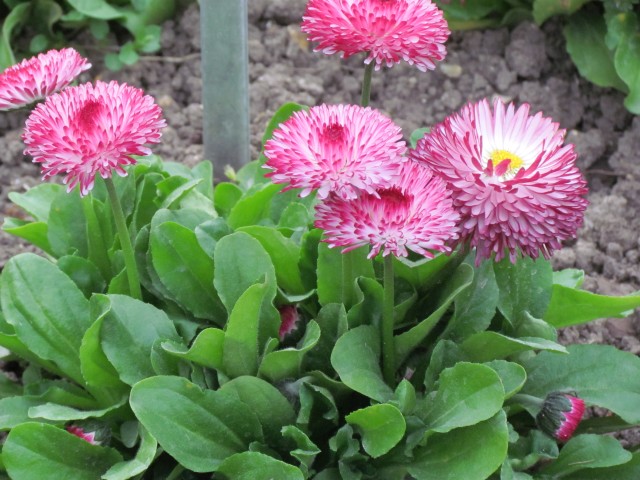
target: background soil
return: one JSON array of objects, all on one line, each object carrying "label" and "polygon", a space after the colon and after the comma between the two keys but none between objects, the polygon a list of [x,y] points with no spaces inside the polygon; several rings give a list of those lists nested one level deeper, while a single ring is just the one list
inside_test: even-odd
[{"label": "background soil", "polygon": [[[527,22],[512,29],[455,32],[448,43],[448,55],[435,72],[423,73],[405,64],[374,73],[371,104],[393,118],[403,129],[407,138],[413,130],[439,121],[468,102],[497,95],[508,101],[531,103],[532,109],[554,118],[568,133],[568,140],[577,146],[579,164],[588,179],[590,204],[578,240],[567,245],[553,257],[556,268],[576,267],[586,272],[585,288],[594,292],[620,295],[640,289],[640,218],[636,215],[640,204],[640,159],[635,157],[640,148],[640,118],[631,116],[623,107],[623,96],[615,91],[592,86],[578,75],[566,52],[559,22],[549,21],[541,28]],[[362,57],[345,60],[313,52],[299,26],[307,0],[250,0],[249,5],[249,37],[252,156],[257,156],[264,127],[273,113],[284,103],[291,101],[309,105],[324,103],[358,103],[363,70]],[[94,66],[81,80],[116,79],[140,87],[156,97],[168,121],[162,144],[153,150],[167,159],[193,164],[203,158],[199,16],[196,4],[164,25],[161,52],[119,72],[105,71],[88,40],[75,46],[90,58]],[[21,128],[27,112],[0,113],[0,210],[5,216],[18,214],[7,198],[8,191],[22,191],[40,182],[38,168],[22,155]],[[563,330],[562,339],[566,342],[612,343],[635,354],[640,353],[638,313],[624,319],[599,321],[583,327]],[[0,264],[29,247],[2,231],[0,235]]]}]

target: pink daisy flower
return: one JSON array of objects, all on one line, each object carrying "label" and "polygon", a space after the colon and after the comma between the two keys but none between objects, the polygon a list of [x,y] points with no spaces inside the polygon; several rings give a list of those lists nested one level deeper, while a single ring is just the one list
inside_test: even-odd
[{"label": "pink daisy flower", "polygon": [[90,68],[91,64],[76,51],[71,48],[65,48],[61,50],[51,50],[47,52],[23,61],[4,70],[0,75],[0,110],[8,110],[21,107],[42,99],[68,85],[82,72]]},{"label": "pink daisy flower", "polygon": [[365,193],[352,200],[345,200],[336,195],[331,195],[316,207],[316,217],[315,226],[324,230],[325,240],[332,247],[345,247],[343,253],[369,243],[372,247],[368,257],[373,259],[381,250],[384,256],[391,254],[406,257],[409,249],[428,258],[433,258],[434,254],[430,251],[451,252],[449,243],[457,238],[459,217],[452,204],[451,195],[442,179],[432,174],[431,170],[410,160],[404,163],[401,169],[399,181],[394,186],[378,189],[375,194]]},{"label": "pink daisy flower", "polygon": [[477,263],[494,255],[496,261],[502,260],[508,250],[511,261],[515,262],[518,251],[535,259],[540,253],[547,259],[555,249],[560,249],[562,240],[573,238],[581,224],[586,206],[586,182],[575,164],[576,154],[571,144],[563,145],[566,130],[559,129],[558,124],[540,114],[529,115],[529,104],[516,109],[512,103],[507,106],[500,100],[495,100],[493,112],[487,100],[465,106],[459,113],[451,115],[422,138],[409,154],[411,158],[425,163],[444,178],[453,192],[454,205],[461,214],[461,240],[468,239],[471,246],[477,248]]},{"label": "pink daisy flower", "polygon": [[402,138],[401,129],[388,118],[376,110],[353,105],[322,105],[306,111],[296,112],[274,132],[273,137],[265,144],[264,153],[268,160],[263,167],[274,170],[266,174],[275,183],[290,183],[284,190],[302,188],[301,197],[307,196],[313,190],[318,189],[318,198],[326,198],[331,191],[343,199],[355,198],[361,190],[375,195],[377,188],[390,186],[396,177],[406,146]]},{"label": "pink daisy flower", "polygon": [[158,143],[161,135],[160,131],[166,124],[159,107],[151,96],[145,95],[142,90],[113,81],[108,83],[98,81],[95,86],[89,83],[74,87],[70,87],[57,94],[50,96],[35,108],[27,120],[23,138],[26,145],[25,154],[33,156],[33,161],[42,164],[43,180],[59,173],[66,174],[64,181],[69,192],[79,183],[82,197],[93,188],[96,173],[107,179],[113,171],[122,176],[127,175],[124,166],[135,163],[134,155],[148,155],[152,151],[143,145],[150,143]]},{"label": "pink daisy flower", "polygon": [[319,42],[315,50],[328,54],[336,53],[345,58],[358,53],[367,52],[366,65],[375,60],[376,71],[383,65],[390,67],[404,60],[423,71],[435,68],[435,62],[443,59],[446,54],[445,43],[450,33],[442,11],[430,0],[310,0],[301,25],[302,31],[306,32],[310,41]]}]

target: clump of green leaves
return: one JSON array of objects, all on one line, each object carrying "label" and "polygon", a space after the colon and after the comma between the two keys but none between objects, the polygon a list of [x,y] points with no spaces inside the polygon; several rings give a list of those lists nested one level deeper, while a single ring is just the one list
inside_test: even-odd
[{"label": "clump of green leaves", "polygon": [[438,0],[438,4],[443,9],[452,29],[486,28],[512,25],[524,20],[531,20],[540,26],[551,17],[562,16],[567,50],[581,75],[596,85],[603,87],[612,87],[626,94],[624,104],[631,113],[640,114],[640,25],[638,17],[638,0],[571,0],[567,1],[547,0]]},{"label": "clump of green leaves", "polygon": [[[5,0],[0,6],[0,18],[3,18],[0,42],[0,71],[16,63],[16,55],[22,53],[28,56],[53,48],[60,48],[68,45],[77,34],[85,30],[90,31],[100,47],[115,46],[110,41],[109,32],[127,32],[126,38],[116,52],[109,52],[104,55],[107,67],[116,70],[127,64],[134,64],[138,59],[140,53],[151,53],[159,50],[161,30],[160,24],[174,14],[176,6],[176,0],[117,0],[109,2],[104,0]],[[29,39],[28,44],[20,43],[25,39]]]},{"label": "clump of green leaves", "polygon": [[[203,162],[191,168],[151,156],[128,168],[128,177],[113,179],[126,214],[144,293],[143,301],[131,297],[121,250],[103,179],[97,178],[92,194],[82,198],[60,185],[47,183],[9,197],[32,218],[6,218],[4,229],[35,244],[48,258],[25,252],[9,259],[0,277],[0,343],[24,368],[19,385],[0,375],[0,430],[9,432],[2,449],[0,468],[14,479],[57,478],[123,480],[131,478],[193,478],[179,475],[214,472],[217,478],[287,479],[475,479],[639,478],[640,456],[604,434],[639,424],[640,361],[635,355],[602,345],[558,345],[556,328],[583,323],[599,317],[623,316],[640,304],[640,296],[606,297],[581,290],[582,271],[553,272],[548,260],[521,258],[517,263],[485,261],[476,267],[473,254],[440,255],[433,259],[395,259],[394,344],[398,366],[394,380],[386,383],[381,372],[379,326],[383,305],[381,259],[368,260],[366,247],[353,252],[353,277],[345,280],[341,274],[341,252],[320,241],[323,232],[313,227],[313,195],[300,199],[294,190],[286,192],[263,176],[263,157],[241,168],[232,180],[214,185],[211,163]],[[590,404],[611,410],[611,417],[587,420],[564,447],[538,429],[529,399],[542,399],[552,391],[573,391]],[[293,304],[301,316],[298,332],[293,340],[279,337],[280,306]],[[78,425],[88,433],[91,423],[106,441],[94,445],[64,429]],[[288,103],[272,119],[264,139],[270,138],[274,128],[302,106]],[[344,281],[355,287],[356,298],[349,306],[341,302]]]}]

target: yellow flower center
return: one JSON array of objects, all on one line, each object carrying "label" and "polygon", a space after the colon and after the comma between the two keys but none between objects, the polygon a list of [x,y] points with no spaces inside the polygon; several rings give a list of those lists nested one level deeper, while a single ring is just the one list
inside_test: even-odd
[{"label": "yellow flower center", "polygon": [[506,160],[510,162],[507,169],[503,174],[514,174],[524,165],[524,161],[518,156],[506,150],[497,149],[493,151],[490,156],[490,160],[494,169],[495,169],[502,163]]}]

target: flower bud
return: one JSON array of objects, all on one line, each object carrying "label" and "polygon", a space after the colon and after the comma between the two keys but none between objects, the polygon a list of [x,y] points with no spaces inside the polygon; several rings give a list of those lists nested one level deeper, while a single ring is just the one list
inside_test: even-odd
[{"label": "flower bud", "polygon": [[581,420],[585,409],[585,405],[583,400],[571,394],[560,392],[552,392],[545,399],[541,409],[536,418],[536,422],[541,430],[551,436],[561,441],[565,442],[570,439]]},{"label": "flower bud", "polygon": [[109,443],[111,437],[111,433],[109,428],[105,423],[89,420],[81,423],[67,425],[65,428],[66,431],[94,445],[105,445]]},{"label": "flower bud", "polygon": [[279,330],[279,335],[281,342],[289,338],[292,334],[298,330],[300,321],[300,316],[295,305],[283,305],[278,308],[281,319],[281,324]]}]

